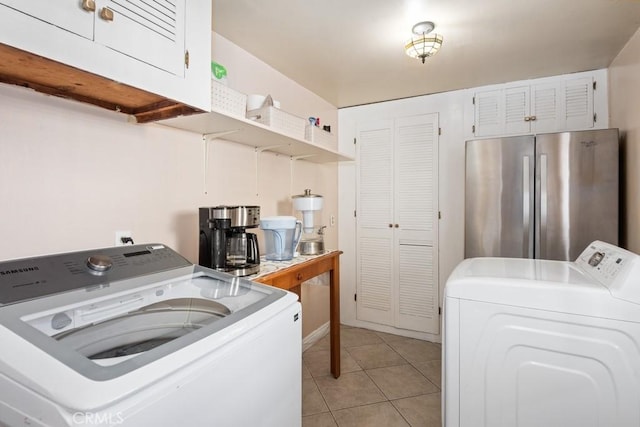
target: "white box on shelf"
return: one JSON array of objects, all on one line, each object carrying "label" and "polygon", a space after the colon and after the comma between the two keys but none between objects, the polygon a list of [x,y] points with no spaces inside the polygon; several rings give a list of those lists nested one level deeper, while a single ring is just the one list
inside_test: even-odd
[{"label": "white box on shelf", "polygon": [[272,106],[268,106],[253,110],[247,112],[246,117],[249,119],[270,127],[275,130],[295,138],[304,139],[305,131],[305,119],[296,116],[281,110]]},{"label": "white box on shelf", "polygon": [[333,144],[334,142],[333,134],[317,126],[313,126],[308,123],[305,127],[305,140],[315,143],[322,144]]},{"label": "white box on shelf", "polygon": [[244,117],[246,111],[247,95],[230,88],[214,79],[212,79],[211,98],[212,110],[221,111],[236,116]]}]

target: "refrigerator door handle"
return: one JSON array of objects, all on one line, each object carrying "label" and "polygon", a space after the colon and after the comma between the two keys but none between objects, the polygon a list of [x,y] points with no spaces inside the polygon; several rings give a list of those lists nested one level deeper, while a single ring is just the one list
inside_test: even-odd
[{"label": "refrigerator door handle", "polygon": [[540,204],[539,208],[540,216],[539,239],[539,258],[544,259],[547,255],[547,238],[548,196],[548,158],[546,154],[540,154]]},{"label": "refrigerator door handle", "polygon": [[530,205],[530,160],[529,156],[523,156],[522,171],[523,171],[522,178],[522,191],[523,207],[522,205],[523,213],[523,254],[525,258],[531,258],[529,243],[531,237],[530,234],[530,220],[531,222],[530,213],[531,208]]}]

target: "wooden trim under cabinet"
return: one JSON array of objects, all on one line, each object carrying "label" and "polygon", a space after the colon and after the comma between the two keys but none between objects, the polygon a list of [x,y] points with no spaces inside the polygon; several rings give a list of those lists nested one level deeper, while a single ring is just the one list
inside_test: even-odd
[{"label": "wooden trim under cabinet", "polygon": [[29,88],[39,92],[95,105],[107,109],[120,112],[134,116],[138,123],[144,123],[202,112],[202,111],[152,93],[110,80],[106,78],[0,43],[0,82]]}]

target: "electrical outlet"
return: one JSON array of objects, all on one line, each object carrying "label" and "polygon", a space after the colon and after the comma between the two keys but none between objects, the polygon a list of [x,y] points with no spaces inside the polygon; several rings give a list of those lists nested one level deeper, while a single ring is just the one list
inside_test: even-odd
[{"label": "electrical outlet", "polygon": [[335,215],[331,215],[330,218],[330,226],[335,226]]},{"label": "electrical outlet", "polygon": [[116,231],[115,234],[115,246],[133,245],[131,244],[133,244],[132,233],[133,232],[126,230],[128,231]]}]

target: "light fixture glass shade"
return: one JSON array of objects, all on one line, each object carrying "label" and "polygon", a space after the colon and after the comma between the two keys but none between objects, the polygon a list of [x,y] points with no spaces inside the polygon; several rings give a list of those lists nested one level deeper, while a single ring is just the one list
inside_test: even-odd
[{"label": "light fixture glass shade", "polygon": [[419,35],[416,35],[405,44],[405,53],[412,58],[421,59],[423,64],[426,58],[430,57],[436,54],[442,45],[443,37],[438,34],[423,34]]}]

